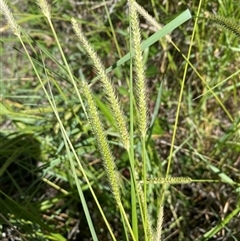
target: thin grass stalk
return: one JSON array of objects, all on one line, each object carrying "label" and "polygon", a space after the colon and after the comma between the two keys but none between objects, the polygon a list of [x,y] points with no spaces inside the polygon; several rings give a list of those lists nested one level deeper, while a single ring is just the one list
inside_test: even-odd
[{"label": "thin grass stalk", "polygon": [[68,74],[73,85],[78,98],[80,102],[85,114],[86,114],[85,106],[84,105],[78,88],[70,67],[67,61],[64,53],[57,35],[54,27],[52,23],[51,18],[50,6],[46,0],[37,0],[37,3],[42,11],[43,15],[47,18],[47,20],[55,39],[59,50],[64,64],[66,67]]},{"label": "thin grass stalk", "polygon": [[126,224],[125,218],[122,213],[123,212],[120,212],[121,216],[121,219],[124,231],[126,239],[126,241],[129,241],[128,230],[128,228]]},{"label": "thin grass stalk", "polygon": [[119,46],[115,31],[113,26],[112,22],[107,6],[106,0],[102,0],[104,1],[104,5],[106,13],[108,20],[111,30],[112,36],[113,34],[113,39],[115,43],[118,55],[121,59],[122,56],[120,46]]},{"label": "thin grass stalk", "polygon": [[[147,240],[149,241],[153,241],[153,237],[152,224],[150,220],[150,218],[148,212],[146,212],[146,228]],[[138,192],[140,197],[140,201],[142,205],[143,207],[145,202],[144,199],[144,195],[141,184],[144,183],[140,181],[140,183],[138,180],[137,186],[138,184],[137,188],[138,186]]]},{"label": "thin grass stalk", "polygon": [[[137,241],[138,239],[138,224],[137,205],[137,199],[141,204],[139,195],[137,191],[137,184],[135,174],[135,166],[134,145],[134,103],[133,82],[133,60],[132,55],[131,57],[133,51],[132,49],[132,45],[130,45],[130,79],[129,83],[130,91],[129,95],[130,101],[130,130],[130,147],[128,153],[131,171],[130,170],[131,178],[131,214],[133,231]],[[141,205],[140,204],[140,209],[141,215],[143,218],[143,214]],[[130,42],[132,38],[132,34],[130,30]],[[129,24],[130,24],[131,27],[131,21]]]},{"label": "thin grass stalk", "polygon": [[[181,82],[181,87],[179,97],[176,115],[175,120],[174,128],[173,133],[171,144],[170,153],[169,157],[168,162],[166,173],[166,178],[168,178],[170,171],[171,163],[173,155],[173,151],[176,135],[177,128],[178,124],[178,120],[179,118],[181,105],[185,83],[188,69],[189,63],[191,61],[189,61],[191,53],[193,42],[195,35],[196,28],[198,19],[196,17],[195,21],[193,31],[191,38],[187,56],[187,60],[188,60],[185,65],[182,83]],[[200,13],[202,2],[202,0],[200,0],[198,7],[197,15],[197,17]]]}]

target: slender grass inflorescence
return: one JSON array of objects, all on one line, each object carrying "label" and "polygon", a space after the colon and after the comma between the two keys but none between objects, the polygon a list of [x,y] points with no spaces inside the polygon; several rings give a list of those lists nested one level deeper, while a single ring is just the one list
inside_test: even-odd
[{"label": "slender grass inflorescence", "polygon": [[[147,21],[158,30],[162,28],[163,26],[156,21],[155,18],[154,18],[141,6],[140,6],[135,0],[134,5],[136,8],[136,9],[141,16],[143,16],[146,21]],[[165,35],[166,38],[170,43],[171,39],[170,35]]]},{"label": "slender grass inflorescence", "polygon": [[232,19],[226,18],[222,16],[216,15],[212,15],[208,16],[208,19],[216,23],[217,24],[218,24],[229,30],[239,37],[240,37],[240,28],[239,23],[238,23]]},{"label": "slender grass inflorescence", "polygon": [[157,224],[156,231],[154,239],[154,241],[161,241],[162,239],[161,240],[162,232],[162,228],[164,216],[164,210],[162,205],[161,205],[158,212],[158,219]]},{"label": "slender grass inflorescence", "polygon": [[116,121],[116,125],[118,130],[120,134],[120,139],[125,149],[129,150],[129,135],[128,131],[126,127],[126,122],[117,97],[114,89],[110,79],[107,75],[105,71],[105,69],[100,59],[85,37],[78,25],[76,20],[73,17],[72,22],[73,28],[78,38],[87,52],[95,67],[97,71],[97,73],[100,77],[100,81],[102,82],[104,90],[107,96],[107,98],[110,104],[111,109],[114,115]]},{"label": "slender grass inflorescence", "polygon": [[[191,183],[192,181],[192,179],[188,177],[170,177],[166,178],[155,178],[147,180],[147,183],[150,184],[176,184]],[[139,182],[142,183],[142,181]]]},{"label": "slender grass inflorescence", "polygon": [[157,22],[146,10],[135,1],[134,0],[134,5],[139,14],[142,16],[155,27],[157,28],[157,30],[162,28],[162,25]]},{"label": "slender grass inflorescence", "polygon": [[18,24],[14,17],[13,16],[13,15],[7,5],[5,1],[4,0],[0,0],[0,8],[10,27],[12,31],[16,36],[20,37],[21,33],[21,28]]},{"label": "slender grass inflorescence", "polygon": [[86,98],[86,99],[88,106],[88,117],[95,137],[103,160],[104,161],[104,165],[114,197],[117,203],[119,204],[121,200],[120,197],[119,182],[116,173],[116,168],[114,160],[108,144],[107,139],[104,133],[104,129],[101,122],[96,105],[92,96],[90,89],[86,83],[82,81],[83,92]]},{"label": "slender grass inflorescence", "polygon": [[141,48],[141,37],[139,25],[139,21],[136,6],[134,3],[136,1],[130,0],[129,3],[129,7],[131,22],[131,28],[133,43],[133,47],[135,55],[134,58],[134,62],[135,72],[136,90],[137,94],[136,95],[138,98],[137,110],[138,114],[138,121],[140,133],[142,137],[146,136],[148,120],[147,96],[146,86],[145,69],[143,59],[143,54]]},{"label": "slender grass inflorescence", "polygon": [[132,43],[134,55],[133,61],[134,65],[135,79],[136,92],[137,102],[137,106],[138,128],[140,133],[142,148],[141,152],[142,160],[142,177],[144,185],[143,187],[142,198],[140,198],[140,202],[143,210],[142,217],[143,224],[145,233],[145,240],[151,240],[152,235],[150,222],[147,207],[147,192],[146,179],[147,175],[146,142],[145,143],[147,130],[148,120],[147,93],[145,73],[145,68],[143,58],[143,53],[141,47],[141,36],[139,24],[139,20],[135,2],[134,0],[129,0],[129,10],[131,29],[132,38]]},{"label": "slender grass inflorescence", "polygon": [[50,21],[51,17],[51,10],[50,6],[47,1],[43,0],[37,0],[37,3],[41,9],[41,10],[45,17],[49,19]]}]

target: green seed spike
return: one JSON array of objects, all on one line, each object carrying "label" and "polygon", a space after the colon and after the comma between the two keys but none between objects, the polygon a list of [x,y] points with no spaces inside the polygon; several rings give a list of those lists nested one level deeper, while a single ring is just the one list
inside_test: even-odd
[{"label": "green seed spike", "polygon": [[[149,179],[147,180],[147,184],[162,184],[166,183],[170,184],[174,184],[191,183],[192,181],[192,179],[188,177],[170,177],[168,178],[159,178]],[[140,183],[142,184],[143,182],[141,181]]]},{"label": "green seed spike", "polygon": [[240,25],[235,21],[231,19],[216,15],[211,15],[207,18],[210,20],[214,22],[219,25],[220,25],[229,30],[233,33],[239,37],[240,37]]}]

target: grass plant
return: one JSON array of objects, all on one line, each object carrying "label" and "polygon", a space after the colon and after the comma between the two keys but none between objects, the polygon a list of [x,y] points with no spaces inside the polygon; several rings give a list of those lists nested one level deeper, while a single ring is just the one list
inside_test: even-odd
[{"label": "grass plant", "polygon": [[[45,0],[32,1],[31,13],[15,14],[24,11],[24,5],[16,8],[13,4],[0,0],[1,11],[8,25],[2,27],[2,53],[4,68],[1,77],[1,160],[0,175],[1,179],[0,220],[3,240],[20,237],[24,240],[143,240],[147,241],[168,240],[240,240],[239,223],[240,160],[239,63],[239,29],[237,19],[240,15],[235,9],[234,1],[225,0],[215,5],[206,1],[192,2],[192,9],[187,8],[187,1],[163,4],[153,0],[149,4],[140,4],[133,0],[123,1],[93,3],[88,1],[51,4]],[[158,11],[166,18],[173,16],[167,23],[160,23]],[[6,34],[9,28],[16,38]],[[235,19],[227,17],[229,13],[236,15]],[[209,6],[213,8],[209,15]],[[14,61],[9,61],[15,54]]]}]

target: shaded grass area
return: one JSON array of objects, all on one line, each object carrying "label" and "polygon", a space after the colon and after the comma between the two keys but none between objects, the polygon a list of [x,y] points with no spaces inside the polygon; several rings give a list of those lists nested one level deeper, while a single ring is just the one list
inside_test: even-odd
[{"label": "shaded grass area", "polygon": [[[171,167],[171,176],[188,176],[195,180],[203,181],[188,184],[170,185],[164,209],[163,240],[208,240],[204,236],[207,232],[221,223],[239,207],[239,189],[235,184],[239,182],[240,155],[239,118],[239,73],[230,78],[233,73],[238,73],[240,64],[239,51],[239,37],[206,19],[206,13],[216,13],[225,17],[232,16],[238,21],[240,12],[237,3],[226,1],[211,3],[204,1],[199,18],[190,61],[206,82],[204,84],[192,69],[188,68]],[[54,240],[89,240],[90,233],[78,195],[76,185],[65,148],[59,125],[37,80],[18,42],[3,24],[1,54],[3,65],[1,80],[1,203],[1,213],[29,240],[53,240],[47,234],[52,233],[62,234]],[[36,49],[29,50],[38,60],[56,73],[52,74],[51,87],[57,106],[57,110],[97,196],[118,240],[124,240],[121,221],[109,187],[99,155],[96,149],[89,125],[68,78],[57,62],[61,60],[54,39],[44,19],[39,13],[39,9],[33,1],[27,5],[22,1],[9,5],[31,38]],[[95,72],[81,45],[77,41],[70,24],[70,16],[81,18],[82,27],[106,67],[116,62],[120,57],[129,52],[129,38],[127,8],[124,1],[112,2],[108,5],[117,40],[113,39],[113,33],[102,3],[84,1],[77,3],[63,1],[52,5],[53,18],[57,33],[74,74],[79,79],[82,73],[88,81],[95,77]],[[148,145],[149,161],[148,178],[159,178],[164,177],[170,150],[180,89],[183,79],[185,61],[177,50],[163,39],[160,42],[145,50],[147,83],[149,88],[149,113],[153,114],[159,88],[162,88],[160,105]],[[106,118],[105,124],[109,141],[114,154],[123,188],[124,205],[130,212],[130,175],[128,157],[122,150],[117,140],[115,130],[111,127],[112,119],[102,90],[98,82],[92,85],[99,108]],[[141,5],[145,8],[162,23],[166,24],[177,14],[188,8],[195,17],[198,3],[194,1],[173,1],[167,4],[141,2]],[[99,240],[111,240],[84,179],[76,163],[77,175],[85,195],[87,202]],[[110,73],[127,115],[128,111],[128,87],[129,63]],[[209,240],[240,240],[238,212]],[[193,28],[193,19],[171,33],[172,40],[186,56]],[[149,211],[155,224],[157,209],[160,204],[161,185],[152,185],[148,198]],[[17,239],[18,235],[7,222],[1,221],[2,232]],[[144,39],[153,33],[152,27],[145,20],[141,19],[142,34]],[[211,87],[223,83],[214,89],[214,93],[218,96],[226,110],[223,109],[212,93],[207,91],[206,83]],[[42,44],[55,59],[37,49],[37,42]],[[140,156],[141,148],[137,141],[136,149]],[[42,67],[38,65],[38,71],[44,75]],[[234,184],[224,183],[235,181]]]}]

